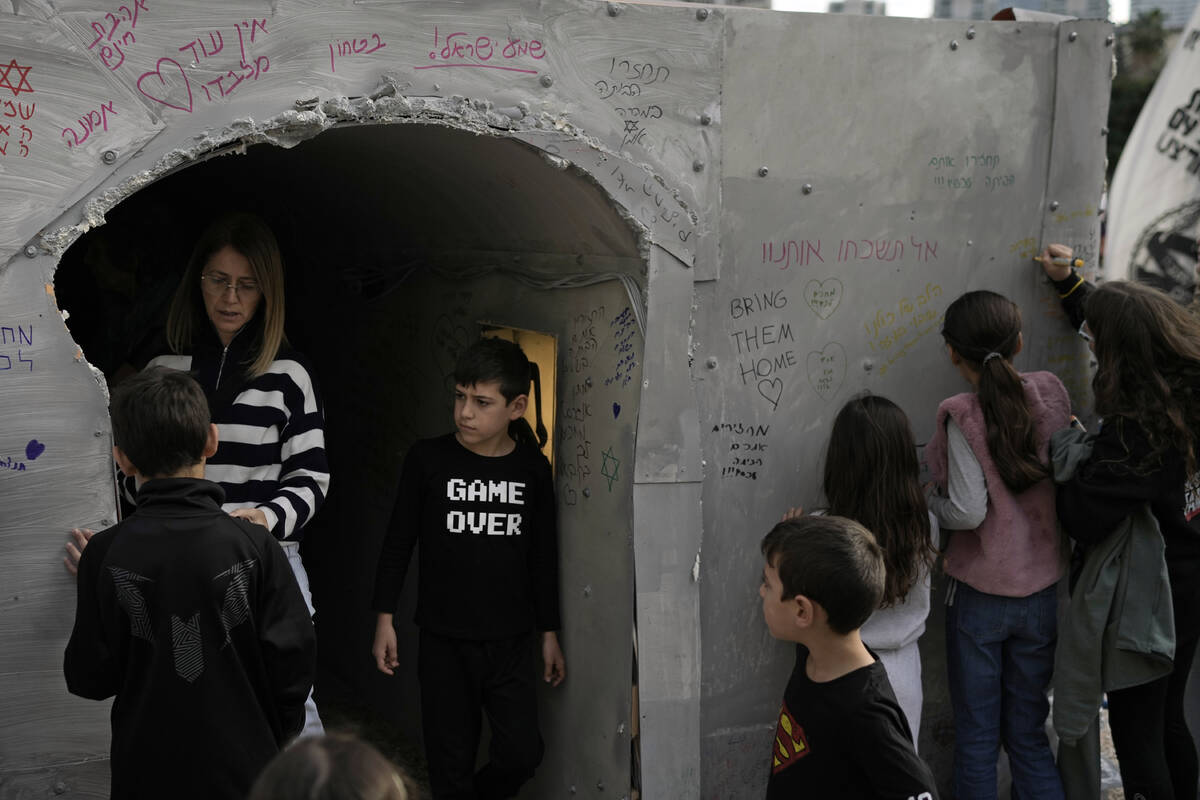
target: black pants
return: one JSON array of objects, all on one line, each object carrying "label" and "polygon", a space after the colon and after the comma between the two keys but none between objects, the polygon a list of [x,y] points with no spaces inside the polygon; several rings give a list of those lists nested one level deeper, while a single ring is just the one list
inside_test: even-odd
[{"label": "black pants", "polygon": [[[421,630],[418,663],[426,756],[434,800],[488,800],[513,797],[541,762],[544,749],[537,722],[535,665],[532,639],[528,634],[496,641],[477,641],[449,638]],[[491,735],[488,763],[477,772],[474,768],[481,734],[481,711],[487,714]]]},{"label": "black pants", "polygon": [[1196,796],[1200,771],[1195,746],[1184,716],[1184,695],[1200,633],[1200,597],[1195,588],[1172,581],[1177,638],[1173,673],[1147,684],[1108,693],[1110,725],[1126,798],[1149,800],[1193,800]]}]

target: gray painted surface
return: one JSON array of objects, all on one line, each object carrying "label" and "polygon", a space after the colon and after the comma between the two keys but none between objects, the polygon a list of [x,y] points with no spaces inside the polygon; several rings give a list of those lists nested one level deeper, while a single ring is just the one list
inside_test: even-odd
[{"label": "gray painted surface", "polygon": [[[0,469],[0,709],[0,797],[102,793],[107,709],[66,695],[59,670],[75,596],[59,561],[66,528],[115,519],[104,390],[86,361],[102,363],[106,309],[116,320],[122,295],[84,290],[115,264],[134,263],[134,286],[169,286],[200,226],[224,207],[257,208],[280,233],[289,267],[289,335],[313,359],[327,399],[335,487],[305,546],[319,612],[325,692],[357,698],[415,737],[417,728],[411,657],[391,683],[369,670],[368,578],[405,448],[449,426],[446,366],[481,321],[544,331],[559,337],[558,463],[568,684],[543,698],[548,760],[524,796],[625,796],[629,787],[630,647],[636,609],[643,795],[654,799],[757,796],[791,650],[768,639],[757,604],[758,539],[788,505],[820,503],[817,474],[830,421],[843,400],[864,387],[894,397],[926,440],[937,400],[960,389],[939,348],[935,319],[962,290],[987,286],[1009,294],[1025,309],[1027,350],[1020,367],[1060,369],[1083,407],[1087,365],[1028,256],[1043,239],[1064,239],[1094,257],[1110,58],[1104,23],[979,23],[935,22],[597,2],[247,2],[209,6],[166,0],[125,12],[103,0],[32,0],[0,10],[0,65],[21,65],[0,88],[0,146],[0,357],[1,457],[26,468]],[[925,642],[928,709],[922,749],[943,775],[947,717],[935,647]],[[62,324],[55,294],[72,297],[73,331]],[[149,292],[130,301],[139,312],[166,310]]]}]

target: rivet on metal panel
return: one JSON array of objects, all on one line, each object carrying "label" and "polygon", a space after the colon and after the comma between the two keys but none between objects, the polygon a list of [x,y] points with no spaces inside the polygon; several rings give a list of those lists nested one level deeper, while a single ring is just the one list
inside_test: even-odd
[{"label": "rivet on metal panel", "polygon": [[24,253],[27,257],[32,258],[37,257],[38,253],[38,248],[32,244],[28,244],[24,249]]},{"label": "rivet on metal panel", "polygon": [[65,782],[59,781],[54,784],[53,790],[55,794],[64,794],[67,790],[67,786]]},{"label": "rivet on metal panel", "polygon": [[1102,129],[1101,127],[1101,135],[1104,136],[1108,136],[1109,134],[1109,130],[1107,127],[1103,127]]},{"label": "rivet on metal panel", "polygon": [[572,785],[569,788],[569,792],[572,794],[576,794],[577,790],[576,786]]},{"label": "rivet on metal panel", "polygon": [[953,50],[957,50],[959,46],[957,40],[952,40],[950,44],[950,49]]},{"label": "rivet on metal panel", "polygon": [[769,172],[768,167],[762,165],[758,170],[758,175],[761,177],[766,177]]},{"label": "rivet on metal panel", "polygon": [[701,462],[701,466],[702,468],[706,468],[707,466],[707,462],[706,460],[702,460]]},{"label": "rivet on metal panel", "polygon": [[95,438],[99,438],[103,437],[104,433],[103,431],[94,431],[93,435]]},{"label": "rivet on metal panel", "polygon": [[648,379],[644,379],[643,382],[643,388],[649,388],[650,384],[650,382]]},{"label": "rivet on metal panel", "polygon": [[686,472],[686,467],[684,466],[680,466],[679,470],[680,474],[685,474]]},{"label": "rivet on metal panel", "polygon": [[967,245],[968,247],[972,247],[973,245],[973,240],[967,240]]},{"label": "rivet on metal panel", "polygon": [[706,365],[708,369],[716,369],[718,365],[718,358],[711,356],[706,359]]},{"label": "rivet on metal panel", "polygon": [[974,27],[969,27],[966,33],[966,35],[969,40],[973,40],[976,35],[976,31]]},{"label": "rivet on metal panel", "polygon": [[584,382],[586,387],[591,388],[592,388],[593,384],[593,380],[592,377],[588,376],[585,380]]},{"label": "rivet on metal panel", "polygon": [[1060,205],[1059,201],[1052,201],[1049,206],[1051,211],[1057,211]]},{"label": "rivet on metal panel", "polygon": [[582,592],[584,597],[590,597],[592,594],[592,589],[590,585],[584,585]]},{"label": "rivet on metal panel", "polygon": [[596,786],[599,791],[604,791],[605,786],[602,780],[598,780]]},{"label": "rivet on metal panel", "polygon": [[590,498],[591,494],[590,488],[585,487],[584,489],[583,487],[582,493],[585,498]]},{"label": "rivet on metal panel", "polygon": [[550,87],[553,83],[553,78],[549,75],[541,75],[540,82],[543,87]]},{"label": "rivet on metal panel", "polygon": [[1068,34],[1068,42],[1075,42],[1078,38],[1078,32],[1073,31]]},{"label": "rivet on metal panel", "polygon": [[620,722],[617,729],[617,734],[620,735],[624,733],[625,729],[625,722]]},{"label": "rivet on metal panel", "polygon": [[701,125],[707,126],[711,124],[712,120],[712,116],[707,113],[702,113],[699,120]]},{"label": "rivet on metal panel", "polygon": [[115,150],[105,150],[102,154],[102,160],[104,164],[111,165],[117,161],[118,156]]},{"label": "rivet on metal panel", "polygon": [[701,21],[707,20],[709,16],[709,10],[704,8],[696,10],[696,18]]},{"label": "rivet on metal panel", "polygon": [[813,190],[812,184],[805,183],[802,187],[802,193],[806,195],[811,194]]},{"label": "rivet on metal panel", "polygon": [[692,167],[694,172],[699,172],[703,171],[705,167],[705,163],[701,160],[698,159],[693,161]]},{"label": "rivet on metal panel", "polygon": [[1105,46],[1111,46],[1114,42],[1114,34],[1108,34],[1105,39]]},{"label": "rivet on metal panel", "polygon": [[869,371],[873,370],[875,365],[873,361],[869,359],[865,359],[862,365],[864,370],[869,372]]},{"label": "rivet on metal panel", "polygon": [[621,12],[621,7],[617,4],[611,2],[607,4],[607,12],[610,17],[614,17],[618,16]]}]

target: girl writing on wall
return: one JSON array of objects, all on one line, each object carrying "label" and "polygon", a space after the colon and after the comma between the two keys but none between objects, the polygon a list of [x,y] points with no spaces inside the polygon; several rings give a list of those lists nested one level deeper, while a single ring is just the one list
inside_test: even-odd
[{"label": "girl writing on wall", "polygon": [[1049,435],[1070,423],[1070,401],[1059,378],[1048,372],[1017,373],[1011,362],[1023,346],[1020,310],[1009,299],[990,291],[972,291],[958,298],[946,311],[942,333],[950,360],[972,389],[941,402],[925,457],[938,490],[929,497],[930,507],[949,537],[943,566],[948,577],[946,628],[947,665],[955,728],[953,783],[955,796],[983,800],[997,797],[996,764],[1002,742],[1012,767],[1014,798],[1061,799],[1064,792],[1044,728],[1049,709],[1046,691],[1052,675],[1057,628],[1057,585],[1065,564],[1055,518],[1055,492],[1048,461]]},{"label": "girl writing on wall", "polygon": [[1057,514],[1067,534],[1085,546],[1102,541],[1139,507],[1148,506],[1162,536],[1175,625],[1173,672],[1149,683],[1108,692],[1109,720],[1126,796],[1153,799],[1195,797],[1199,770],[1195,747],[1184,717],[1184,693],[1200,633],[1200,534],[1185,518],[1185,487],[1200,465],[1200,320],[1161,291],[1136,283],[1113,281],[1094,287],[1068,266],[1073,251],[1062,245],[1050,244],[1040,258],[1073,327],[1088,340],[1098,363],[1093,382],[1095,410],[1103,418],[1089,457],[1059,489]]}]

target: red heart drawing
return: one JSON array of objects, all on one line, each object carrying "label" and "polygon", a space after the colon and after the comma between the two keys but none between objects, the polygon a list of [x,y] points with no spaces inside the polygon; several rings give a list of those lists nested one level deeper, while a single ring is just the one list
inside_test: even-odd
[{"label": "red heart drawing", "polygon": [[[143,95],[165,106],[189,113],[193,111],[193,99],[189,81],[181,65],[171,58],[163,57],[158,60],[155,70],[145,73],[138,78],[137,87]],[[168,83],[162,72],[162,66],[164,62],[174,66],[174,70],[168,70],[168,75],[173,79],[177,70],[187,92],[187,106],[177,104],[163,98],[169,96],[174,87]],[[154,80],[149,81],[151,92],[144,88],[143,83],[153,77]]]}]

